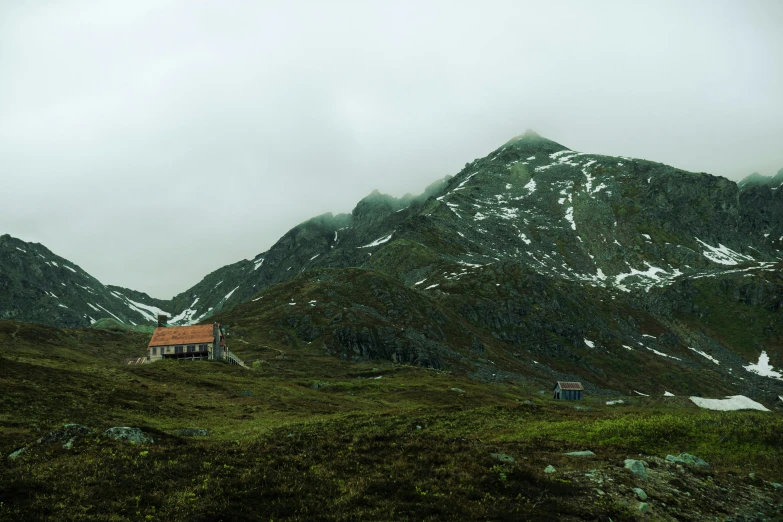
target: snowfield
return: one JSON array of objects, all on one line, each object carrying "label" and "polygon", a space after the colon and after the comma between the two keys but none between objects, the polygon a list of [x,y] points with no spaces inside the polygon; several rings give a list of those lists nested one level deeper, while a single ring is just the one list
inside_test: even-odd
[{"label": "snowfield", "polygon": [[761,404],[750,399],[742,395],[729,396],[724,399],[711,399],[692,396],[690,400],[700,407],[706,409],[718,411],[755,410],[762,411],[770,411]]},{"label": "snowfield", "polygon": [[769,361],[769,357],[766,351],[762,351],[759,357],[759,361],[757,363],[744,366],[747,371],[755,373],[762,376],[783,380],[783,374],[774,370],[773,366],[770,365]]}]

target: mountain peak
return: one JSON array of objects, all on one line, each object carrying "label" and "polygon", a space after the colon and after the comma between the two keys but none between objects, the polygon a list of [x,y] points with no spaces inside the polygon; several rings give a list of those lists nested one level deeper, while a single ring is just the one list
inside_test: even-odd
[{"label": "mountain peak", "polygon": [[566,147],[558,143],[544,137],[540,135],[532,129],[528,129],[524,133],[513,138],[506,142],[504,147],[511,146],[526,152],[532,152],[541,151],[550,153],[562,150],[571,150]]},{"label": "mountain peak", "polygon": [[780,169],[776,175],[772,176],[765,176],[757,172],[755,172],[747,176],[737,183],[738,187],[742,189],[746,187],[758,186],[762,186],[764,185],[769,186],[773,189],[783,185],[783,169]]}]

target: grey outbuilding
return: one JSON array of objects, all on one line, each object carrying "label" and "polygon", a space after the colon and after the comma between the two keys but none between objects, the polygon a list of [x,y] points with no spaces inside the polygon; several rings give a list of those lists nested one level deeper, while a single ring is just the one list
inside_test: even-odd
[{"label": "grey outbuilding", "polygon": [[584,388],[580,382],[571,382],[557,381],[553,391],[553,398],[557,400],[582,400]]}]

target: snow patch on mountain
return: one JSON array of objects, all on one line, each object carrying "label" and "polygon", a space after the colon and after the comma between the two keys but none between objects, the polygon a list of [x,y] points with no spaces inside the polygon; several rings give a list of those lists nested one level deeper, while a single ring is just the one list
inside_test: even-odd
[{"label": "snow patch on mountain", "polygon": [[766,351],[762,351],[760,355],[757,363],[744,366],[747,371],[755,373],[759,375],[776,379],[783,380],[783,374],[775,370],[769,361],[769,357]]},{"label": "snow patch on mountain", "polygon": [[718,365],[721,363],[716,359],[710,355],[705,352],[692,347],[689,347],[689,349],[702,356],[713,362]]},{"label": "snow patch on mountain", "polygon": [[755,261],[755,259],[749,256],[737,252],[719,243],[717,247],[712,246],[708,244],[696,237],[695,240],[707,249],[702,252],[702,255],[713,262],[725,265],[735,265],[750,261]]},{"label": "snow patch on mountain", "polygon": [[737,395],[733,396],[729,396],[724,399],[711,399],[693,396],[689,399],[701,408],[719,411],[729,411],[744,410],[748,409],[762,411],[770,411],[761,404],[750,399],[742,395]]},{"label": "snow patch on mountain", "polygon": [[367,248],[374,247],[387,242],[392,238],[394,232],[392,232],[392,233],[386,236],[379,238],[372,242],[366,245],[357,248]]}]

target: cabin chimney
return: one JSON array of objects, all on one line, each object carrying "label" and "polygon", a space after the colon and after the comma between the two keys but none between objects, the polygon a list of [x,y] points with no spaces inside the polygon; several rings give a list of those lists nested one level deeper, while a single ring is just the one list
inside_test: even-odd
[{"label": "cabin chimney", "polygon": [[164,314],[159,314],[158,317],[158,327],[165,327],[167,326],[168,316]]}]

